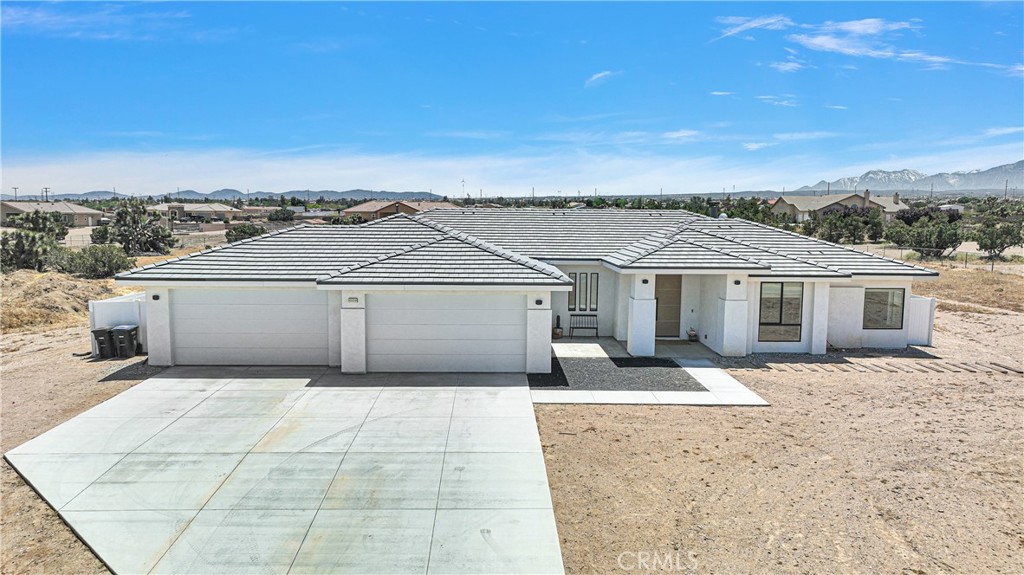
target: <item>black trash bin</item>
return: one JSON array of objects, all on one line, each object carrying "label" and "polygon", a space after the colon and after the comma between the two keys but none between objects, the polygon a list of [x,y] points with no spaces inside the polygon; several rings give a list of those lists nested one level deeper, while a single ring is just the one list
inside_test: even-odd
[{"label": "black trash bin", "polygon": [[116,356],[115,349],[110,327],[100,327],[102,328],[93,329],[92,333],[97,346],[98,353],[98,357],[106,359]]},{"label": "black trash bin", "polygon": [[121,325],[111,328],[111,333],[113,342],[113,346],[116,352],[116,356],[120,358],[128,358],[135,357],[137,353],[138,339],[138,325]]}]

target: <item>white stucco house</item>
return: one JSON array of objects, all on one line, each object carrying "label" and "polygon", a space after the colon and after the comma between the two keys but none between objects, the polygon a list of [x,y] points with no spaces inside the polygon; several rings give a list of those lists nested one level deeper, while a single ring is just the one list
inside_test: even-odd
[{"label": "white stucco house", "polygon": [[756,352],[825,353],[827,346],[901,348],[931,336],[931,301],[911,295],[912,280],[938,275],[927,269],[742,220],[710,218],[680,211],[492,209],[440,209],[414,215],[400,214],[357,226],[299,226],[119,274],[117,283],[145,286],[146,345],[151,364],[310,364],[340,367],[342,372],[440,371],[548,372],[551,368],[551,332],[557,320],[567,329],[572,319],[596,320],[596,329],[584,334],[615,337],[635,356],[653,356],[657,338],[685,338],[692,328],[703,345],[724,356],[742,356]]}]

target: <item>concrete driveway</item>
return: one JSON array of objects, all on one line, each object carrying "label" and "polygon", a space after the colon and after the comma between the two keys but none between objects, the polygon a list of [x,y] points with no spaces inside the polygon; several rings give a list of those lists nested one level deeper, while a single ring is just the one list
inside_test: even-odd
[{"label": "concrete driveway", "polygon": [[7,459],[115,573],[563,573],[563,569],[544,462],[525,375],[439,374],[346,376],[320,368],[201,368],[173,367],[5,454]]}]

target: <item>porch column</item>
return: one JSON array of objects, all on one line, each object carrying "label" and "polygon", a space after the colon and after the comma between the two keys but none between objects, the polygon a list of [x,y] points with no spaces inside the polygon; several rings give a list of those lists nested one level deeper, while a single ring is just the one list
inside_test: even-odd
[{"label": "porch column", "polygon": [[632,276],[629,300],[627,333],[627,352],[634,356],[653,356],[655,352],[656,302],[654,297],[655,285],[655,274],[638,274]]},{"label": "porch column", "polygon": [[526,354],[526,373],[550,373],[552,364],[551,357],[551,333],[552,327],[551,292],[528,292],[527,297],[527,331]]},{"label": "porch column", "polygon": [[335,290],[327,291],[328,321],[328,365],[331,367],[340,367],[341,363],[341,312],[342,292]]},{"label": "porch column", "polygon": [[829,312],[829,306],[830,284],[825,282],[813,282],[813,303],[811,323],[812,332],[811,337],[811,354],[825,354],[827,350],[828,318]]},{"label": "porch column", "polygon": [[748,297],[747,276],[737,274],[727,274],[726,280],[725,298],[721,301],[723,333],[722,347],[720,354],[727,357],[741,357],[747,355],[748,325]]},{"label": "porch column", "polygon": [[343,291],[340,314],[340,320],[341,334],[340,338],[341,348],[341,372],[346,373],[359,374],[366,373],[366,331],[365,308],[365,293]]},{"label": "porch column", "polygon": [[169,288],[147,288],[145,293],[146,333],[146,346],[149,364],[162,367],[174,365],[172,346],[171,323],[169,309],[170,305]]}]

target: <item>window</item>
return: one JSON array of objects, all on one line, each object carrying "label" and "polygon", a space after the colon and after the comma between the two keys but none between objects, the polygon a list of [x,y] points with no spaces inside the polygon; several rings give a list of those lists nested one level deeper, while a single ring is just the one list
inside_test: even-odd
[{"label": "window", "polygon": [[880,288],[866,288],[864,299],[863,329],[886,329],[899,330],[903,328],[903,314],[905,290],[901,288],[884,289]]},{"label": "window", "polygon": [[576,298],[577,291],[576,287],[577,279],[577,273],[570,273],[568,274],[572,284],[572,288],[569,293],[568,298],[568,311],[576,311]]},{"label": "window", "polygon": [[766,282],[761,284],[758,341],[763,342],[799,342],[801,338],[802,306],[803,284],[799,282]]},{"label": "window", "polygon": [[579,273],[579,283],[578,290],[579,296],[578,307],[580,311],[586,311],[588,306],[588,298],[587,279],[588,277],[586,273]]},{"label": "window", "polygon": [[569,273],[568,275],[572,283],[572,288],[568,296],[568,311],[597,311],[598,309],[598,283],[599,273],[589,273],[589,290],[588,287],[588,273]]}]

